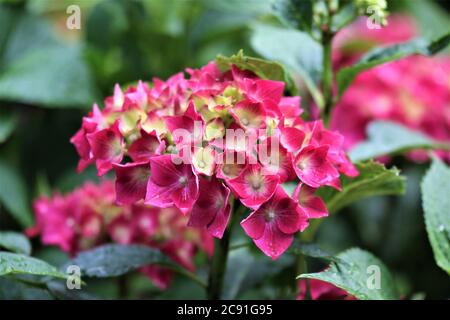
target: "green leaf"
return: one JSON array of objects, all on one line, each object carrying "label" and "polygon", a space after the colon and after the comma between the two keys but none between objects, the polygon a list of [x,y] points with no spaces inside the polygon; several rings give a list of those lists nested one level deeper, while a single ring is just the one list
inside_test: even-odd
[{"label": "green leaf", "polygon": [[16,7],[0,5],[0,16],[2,23],[2,29],[0,33],[0,100],[13,101],[40,105],[44,107],[88,107],[95,101],[97,92],[88,68],[81,55],[79,48],[74,46],[69,46],[58,40],[54,34],[51,25],[43,18]]},{"label": "green leaf", "polygon": [[[298,276],[298,278],[317,279],[330,283],[344,290],[358,299],[363,300],[388,300],[399,299],[399,295],[395,286],[394,279],[385,265],[377,258],[368,252],[357,248],[352,248],[341,253],[336,257],[340,260],[337,262],[332,262],[328,268],[324,271],[316,273],[303,274]],[[379,288],[377,285],[378,283],[374,280],[378,274],[379,270]]]},{"label": "green leaf", "polygon": [[420,1],[398,0],[394,4],[399,4],[403,10],[406,10],[408,14],[414,16],[414,22],[420,27],[420,35],[428,39],[434,39],[441,36],[447,31],[449,26],[448,22],[450,17],[448,13],[443,8],[433,1]]},{"label": "green leaf", "polygon": [[0,204],[3,204],[11,214],[24,228],[32,225],[33,221],[32,215],[29,207],[28,206],[28,198],[26,190],[25,183],[15,169],[8,164],[0,160]]},{"label": "green leaf", "polygon": [[289,247],[288,252],[291,252],[292,254],[299,255],[299,254],[314,258],[322,259],[332,261],[337,261],[336,257],[332,254],[328,252],[321,248],[318,244],[310,243],[303,243],[297,240],[295,240],[293,244]]},{"label": "green leaf", "polygon": [[450,145],[432,139],[419,132],[411,130],[397,123],[386,121],[374,121],[369,124],[367,131],[368,140],[357,145],[348,153],[352,161],[357,161],[366,160],[386,155],[394,155],[403,153],[408,151],[420,149],[449,149]]},{"label": "green leaf", "polygon": [[8,232],[0,232],[0,246],[8,250],[13,252],[27,255],[31,255],[31,245],[27,237],[20,233],[14,232]]},{"label": "green leaf", "polygon": [[296,30],[280,28],[272,26],[260,24],[253,25],[253,32],[251,38],[251,45],[254,50],[264,58],[282,63],[293,73],[300,77],[304,82],[316,102],[319,106],[323,106],[323,98],[316,85],[319,81],[322,71],[322,62],[323,54],[322,47],[307,34]]},{"label": "green leaf", "polygon": [[72,48],[60,46],[40,48],[24,56],[5,68],[0,77],[0,100],[17,101],[24,103],[37,104],[48,107],[60,108],[65,107],[81,107],[85,108],[91,105],[96,97],[95,87],[88,68],[82,59],[79,52],[76,48]]},{"label": "green leaf", "polygon": [[76,265],[80,267],[83,274],[89,277],[96,277],[100,278],[120,276],[134,270],[147,265],[157,264],[172,267],[177,267],[171,260],[160,251],[156,249],[141,245],[128,245],[108,244],[86,251],[80,253],[72,260],[65,265]]},{"label": "green leaf", "polygon": [[409,42],[381,48],[376,48],[371,51],[362,57],[358,62],[351,66],[343,68],[338,72],[336,77],[338,88],[338,93],[340,97],[346,89],[347,89],[358,74],[364,71],[384,63],[400,59],[414,54],[429,55],[433,55],[446,47],[450,42],[450,32],[444,36],[436,40],[431,42],[421,39],[416,39]]},{"label": "green leaf", "polygon": [[0,252],[0,276],[6,275],[23,274],[46,276],[65,279],[66,275],[57,270],[55,267],[41,260],[25,255],[7,252]]},{"label": "green leaf", "polygon": [[31,52],[40,48],[54,45],[58,42],[52,31],[51,25],[44,19],[36,15],[28,13],[24,10],[10,6],[0,5],[0,14],[3,30],[0,35],[0,66],[4,66],[18,60],[23,56]]},{"label": "green leaf", "polygon": [[292,256],[285,255],[280,257],[277,261],[277,263],[274,263],[265,257],[252,255],[248,248],[240,248],[230,252],[224,282],[224,287],[222,295],[222,299],[235,299],[240,294],[254,287],[258,284],[266,280],[270,277],[279,274],[284,269],[293,263]]},{"label": "green leaf", "polygon": [[424,177],[421,184],[422,198],[422,204],[423,208],[427,233],[432,247],[437,265],[450,275],[450,168],[437,158],[434,158],[431,167]]},{"label": "green leaf", "polygon": [[220,55],[216,58],[216,62],[219,68],[223,71],[229,70],[232,64],[233,64],[242,69],[251,71],[261,78],[285,82],[288,86],[292,85],[292,81],[282,65],[278,63],[264,60],[262,59],[247,56],[246,57],[241,49],[237,54],[227,57]]},{"label": "green leaf", "polygon": [[68,289],[66,283],[58,280],[54,280],[46,283],[47,289],[53,296],[59,300],[99,300],[100,298],[83,290],[72,290]]},{"label": "green leaf", "polygon": [[53,298],[46,289],[36,287],[5,277],[0,277],[0,300],[49,300],[53,299]]},{"label": "green leaf", "polygon": [[331,188],[324,188],[319,190],[320,194],[326,203],[329,212],[333,213],[350,204],[361,199],[378,195],[397,195],[405,192],[405,179],[400,174],[399,170],[394,167],[387,170],[383,164],[372,161],[368,161],[355,164],[359,174],[356,178],[343,177],[341,180],[342,188],[340,192]]},{"label": "green leaf", "polygon": [[12,112],[13,111],[0,110],[0,144],[6,141],[12,133],[17,126],[18,124],[18,116],[17,114]]},{"label": "green leaf", "polygon": [[311,30],[313,14],[313,2],[310,0],[277,0],[274,5],[274,10],[284,23],[293,28],[307,30]]}]

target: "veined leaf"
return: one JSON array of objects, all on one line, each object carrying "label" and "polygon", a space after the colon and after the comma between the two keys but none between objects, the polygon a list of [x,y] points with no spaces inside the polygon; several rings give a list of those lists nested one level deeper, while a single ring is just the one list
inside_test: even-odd
[{"label": "veined leaf", "polygon": [[443,270],[450,274],[450,168],[437,158],[435,158],[429,170],[426,174],[421,183],[422,199],[426,228],[433,251],[436,262]]},{"label": "veined leaf", "polygon": [[24,181],[23,180],[15,169],[6,163],[0,160],[0,204],[3,204],[12,215],[23,227],[27,227],[31,225],[33,221],[31,212],[28,206],[28,199]]},{"label": "veined leaf", "polygon": [[0,247],[1,247],[13,252],[27,255],[31,255],[31,245],[27,237],[20,233],[14,232],[8,232],[0,232]]},{"label": "veined leaf", "polygon": [[55,47],[41,48],[27,54],[10,65],[6,66],[0,77],[0,99],[10,101],[16,101],[56,108],[67,107],[89,107],[96,97],[95,87],[91,77],[90,72],[77,50],[61,46],[53,46]]},{"label": "veined leaf", "polygon": [[368,125],[367,134],[368,140],[357,145],[348,153],[352,161],[358,161],[371,159],[386,155],[391,155],[400,154],[408,151],[420,149],[450,149],[450,144],[437,141],[421,133],[409,129],[397,123],[386,121],[374,121]]},{"label": "veined leaf", "polygon": [[278,0],[273,5],[274,9],[277,14],[285,24],[296,29],[311,30],[313,14],[313,0]]},{"label": "veined leaf", "polygon": [[338,93],[340,97],[345,90],[346,90],[358,74],[368,69],[372,68],[381,64],[400,59],[414,54],[429,55],[433,55],[446,47],[450,42],[450,33],[449,33],[436,40],[431,42],[421,39],[416,39],[409,42],[382,48],[376,48],[371,51],[362,57],[358,62],[351,66],[343,68],[338,72],[336,77],[338,88]]},{"label": "veined leaf", "polygon": [[318,279],[330,283],[344,290],[358,299],[365,300],[386,300],[399,299],[399,295],[395,286],[394,279],[385,265],[377,258],[368,252],[357,248],[353,248],[340,253],[337,257],[339,261],[331,263],[329,267],[325,270],[317,273],[301,274],[297,278]]},{"label": "veined leaf", "polygon": [[25,255],[7,252],[0,252],[0,276],[6,275],[23,274],[35,275],[44,276],[48,276],[65,279],[67,275],[59,271],[53,266],[44,261]]},{"label": "veined leaf", "polygon": [[387,169],[383,164],[372,161],[368,161],[355,164],[359,172],[358,176],[354,178],[349,178],[344,176],[341,180],[342,188],[340,192],[331,188],[323,188],[319,190],[320,194],[326,203],[329,212],[334,213],[353,202],[360,200],[364,198],[379,195],[396,195],[404,193],[405,189],[405,179],[400,174],[399,170],[395,168]]},{"label": "veined leaf", "polygon": [[72,260],[65,265],[75,265],[79,266],[83,274],[89,277],[97,277],[99,278],[119,276],[147,265],[156,264],[177,267],[172,261],[160,251],[156,249],[141,245],[128,245],[108,244],[86,251],[80,253]]},{"label": "veined leaf", "polygon": [[216,58],[216,62],[219,68],[223,71],[229,70],[230,66],[233,64],[242,69],[251,71],[261,78],[285,82],[288,86],[292,86],[292,80],[287,73],[282,65],[276,62],[268,61],[261,59],[247,56],[246,57],[241,49],[237,54],[227,57],[220,55]]},{"label": "veined leaf", "polygon": [[337,261],[336,257],[332,254],[324,250],[318,245],[314,243],[303,243],[297,240],[289,247],[288,252],[290,252],[296,255],[301,254],[310,257],[315,258],[332,261]]},{"label": "veined leaf", "polygon": [[0,110],[0,144],[6,141],[8,138],[12,133],[17,126],[18,122],[18,115],[12,112],[13,111]]},{"label": "veined leaf", "polygon": [[14,280],[7,277],[0,277],[0,300],[53,300],[54,298],[49,294],[48,290],[32,286],[19,281]]},{"label": "veined leaf", "polygon": [[281,28],[262,24],[256,24],[253,28],[253,33],[251,39],[251,45],[254,50],[264,58],[282,63],[291,73],[296,74],[301,77],[319,107],[323,106],[323,97],[316,85],[319,81],[322,70],[322,60],[323,56],[322,47],[306,33],[297,30]]},{"label": "veined leaf", "polygon": [[292,256],[285,255],[279,258],[276,264],[265,257],[257,257],[251,254],[248,248],[242,248],[231,251],[230,254],[225,275],[224,287],[222,295],[222,299],[235,299],[240,294],[252,288],[266,279],[279,273],[279,272],[293,263]]}]

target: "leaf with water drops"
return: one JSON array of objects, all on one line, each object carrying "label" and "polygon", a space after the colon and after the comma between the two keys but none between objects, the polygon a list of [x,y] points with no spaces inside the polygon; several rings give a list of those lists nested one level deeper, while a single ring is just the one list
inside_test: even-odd
[{"label": "leaf with water drops", "polygon": [[352,248],[337,255],[338,261],[332,262],[326,270],[317,273],[301,274],[296,278],[304,278],[321,280],[332,284],[344,290],[358,299],[365,300],[388,300],[399,299],[399,295],[393,278],[386,266],[377,258],[369,252],[356,248]]},{"label": "leaf with water drops", "polygon": [[0,232],[0,247],[4,248],[10,251],[27,255],[30,255],[31,251],[31,245],[27,237],[20,233],[14,232],[8,232]]},{"label": "leaf with water drops", "polygon": [[66,274],[59,271],[53,266],[44,261],[25,255],[7,252],[0,252],[0,276],[6,275],[21,274],[26,274],[44,276],[49,276],[57,278],[67,278]]},{"label": "leaf with water drops", "polygon": [[405,178],[400,175],[400,171],[395,167],[388,169],[382,164],[372,160],[368,161],[355,163],[355,165],[359,173],[357,177],[353,178],[345,177],[341,178],[342,191],[338,191],[332,188],[322,188],[318,191],[320,195],[324,200],[330,213],[334,213],[352,203],[368,197],[383,195],[396,195],[403,194],[405,190]]},{"label": "leaf with water drops", "polygon": [[443,270],[450,274],[450,168],[437,158],[434,158],[431,167],[426,174],[421,184],[422,198],[422,203],[427,233],[431,244],[436,262]]},{"label": "leaf with water drops", "polygon": [[141,245],[126,245],[108,244],[86,251],[80,253],[72,260],[65,265],[75,265],[79,266],[83,274],[89,277],[97,277],[102,278],[119,276],[144,266],[153,264],[164,265],[176,268],[178,267],[167,257],[160,250]]}]

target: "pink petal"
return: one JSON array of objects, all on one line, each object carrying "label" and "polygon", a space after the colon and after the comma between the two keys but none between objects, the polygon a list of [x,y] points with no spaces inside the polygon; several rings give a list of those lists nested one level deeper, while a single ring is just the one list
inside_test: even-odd
[{"label": "pink petal", "polygon": [[316,188],[333,182],[339,175],[338,171],[334,167],[327,159],[328,146],[323,146],[316,148],[312,146],[307,146],[301,150],[294,160],[294,168],[301,181],[312,187]]},{"label": "pink petal", "polygon": [[198,177],[193,175],[193,178],[189,179],[187,184],[185,186],[175,189],[172,193],[172,198],[174,203],[180,210],[184,215],[190,212],[192,208],[198,197],[199,192]]},{"label": "pink petal", "polygon": [[324,217],[328,215],[328,211],[325,204],[321,198],[315,194],[316,189],[304,184],[299,184],[296,188],[293,195],[294,198],[297,199],[300,206],[305,212],[309,218],[319,218]]},{"label": "pink petal", "polygon": [[248,165],[238,177],[227,181],[227,183],[240,197],[242,203],[250,208],[255,208],[270,198],[275,191],[279,181],[279,177],[275,175],[267,175],[262,172],[262,167],[259,165]]},{"label": "pink petal", "polygon": [[217,238],[221,238],[226,227],[230,216],[230,206],[228,202],[230,193],[230,189],[225,186],[216,178],[212,178],[211,180],[204,179],[200,179],[200,187],[199,196],[192,210],[189,220],[188,225],[196,227],[207,227],[209,233]]},{"label": "pink petal", "polygon": [[151,180],[157,185],[162,186],[168,186],[177,183],[181,175],[179,170],[174,163],[172,155],[162,155],[160,156],[155,156],[150,159],[151,176]]},{"label": "pink petal", "polygon": [[145,130],[141,130],[141,137],[135,140],[130,146],[128,150],[128,154],[132,159],[132,160],[136,162],[140,162],[149,161],[150,157],[156,154],[157,155],[162,153],[165,148],[165,142],[160,140],[155,131],[152,131],[149,135]]},{"label": "pink petal", "polygon": [[289,152],[293,152],[299,150],[301,147],[304,141],[305,137],[305,133],[301,130],[297,128],[292,127],[282,128],[281,139],[281,143]]},{"label": "pink petal", "polygon": [[265,118],[266,114],[262,104],[258,103],[253,103],[247,100],[245,100],[240,102],[231,109],[230,108],[230,112],[235,120],[241,127],[249,129],[259,129],[265,127]]},{"label": "pink petal", "polygon": [[123,138],[120,133],[118,129],[118,123],[116,122],[112,127],[108,129],[104,129],[88,135],[87,136],[93,155],[96,160],[96,164],[100,175],[102,175],[111,169],[113,163],[120,163],[123,157],[124,151],[124,143]]},{"label": "pink petal", "polygon": [[143,163],[128,163],[124,165],[115,164],[114,168],[116,176],[116,200],[118,204],[132,204],[144,198],[146,194],[147,186],[150,173],[150,167],[148,161]]},{"label": "pink petal", "polygon": [[258,212],[254,211],[256,212],[251,213],[248,217],[241,222],[241,225],[248,236],[253,239],[258,239],[263,236],[265,228],[266,228],[266,222],[264,217],[265,216],[260,213],[262,212]]},{"label": "pink petal", "polygon": [[286,234],[280,231],[276,226],[272,224],[267,224],[263,234],[260,238],[254,240],[255,244],[263,251],[263,253],[275,260],[282,254],[286,251],[291,244],[293,240],[293,234]]}]

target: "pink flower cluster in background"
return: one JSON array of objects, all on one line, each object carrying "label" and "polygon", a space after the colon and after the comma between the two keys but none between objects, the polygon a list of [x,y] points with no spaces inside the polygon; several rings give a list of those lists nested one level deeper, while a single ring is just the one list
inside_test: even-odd
[{"label": "pink flower cluster in background", "polygon": [[[40,235],[43,245],[54,245],[71,255],[104,243],[113,242],[121,244],[142,244],[159,249],[173,260],[189,270],[193,271],[195,267],[193,260],[196,253],[200,250],[212,256],[213,246],[212,236],[201,230],[186,227],[186,219],[175,207],[162,209],[141,204],[117,206],[115,202],[114,182],[105,179],[101,184],[97,185],[90,182],[68,194],[64,195],[56,193],[51,197],[41,197],[34,201],[34,209],[36,220],[36,225],[26,231],[29,236]],[[170,283],[173,274],[169,270],[158,266],[145,266],[141,271],[147,275],[157,285],[162,288],[166,288]]]},{"label": "pink flower cluster in background", "polygon": [[[345,136],[345,145],[346,151],[366,138],[366,126],[373,120],[388,120],[400,123],[414,130],[420,131],[440,141],[450,142],[450,58],[446,56],[427,57],[421,56],[413,56],[393,62],[381,65],[361,73],[347,90],[333,112],[330,127],[338,131]],[[390,19],[389,24],[386,28],[372,30],[368,29],[362,20],[345,29],[336,38],[334,56],[335,67],[339,68],[353,62],[367,50],[376,45],[391,44],[410,40],[417,35],[417,29],[412,21],[405,17],[398,16]],[[409,154],[414,161],[423,161],[428,158],[424,152],[416,151]],[[441,157],[450,161],[450,153],[440,152]]]},{"label": "pink flower cluster in background", "polygon": [[[123,91],[116,85],[114,95],[106,99],[104,110],[94,104],[93,110],[83,121],[82,127],[71,140],[80,155],[79,170],[92,163],[96,165],[100,176],[113,169],[116,177],[116,199],[119,204],[143,203],[161,208],[175,208],[188,218],[188,225],[205,229],[214,237],[221,238],[230,218],[233,203],[239,202],[253,211],[241,224],[246,233],[265,254],[276,260],[289,246],[296,232],[305,230],[309,219],[327,216],[327,210],[324,203],[315,193],[316,189],[327,185],[340,190],[340,175],[356,176],[358,173],[343,151],[343,137],[335,132],[325,129],[321,121],[306,122],[301,119],[300,97],[283,97],[284,82],[260,79],[254,73],[240,69],[233,65],[224,73],[212,62],[200,69],[187,69],[188,79],[181,72],[164,81],[155,78],[152,85],[142,82]],[[281,185],[289,181],[298,182],[294,195],[287,194]]]}]

